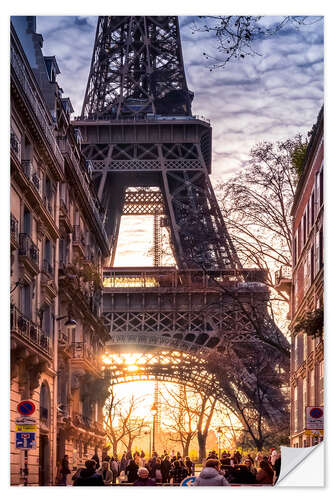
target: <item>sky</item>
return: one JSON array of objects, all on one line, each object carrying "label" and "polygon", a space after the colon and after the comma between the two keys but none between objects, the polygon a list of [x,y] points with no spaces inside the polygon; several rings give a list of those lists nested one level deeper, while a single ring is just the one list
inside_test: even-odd
[{"label": "sky", "polygon": [[[184,62],[188,86],[194,93],[192,112],[210,119],[213,130],[213,183],[223,180],[246,167],[250,151],[258,142],[284,140],[299,133],[306,135],[316,121],[316,117],[323,102],[323,70],[324,60],[323,29],[324,25],[323,18],[298,30],[293,26],[288,26],[271,39],[257,41],[254,47],[259,55],[245,57],[242,61],[231,62],[223,69],[210,70],[209,63],[202,52],[219,57],[215,32],[198,32],[193,30],[194,23],[200,23],[197,17],[179,17]],[[89,72],[97,21],[97,16],[37,16],[37,31],[44,36],[43,55],[55,55],[61,72],[57,80],[66,97],[70,97],[74,108],[74,116],[80,114]],[[152,258],[147,253],[152,244],[152,223],[143,218],[126,217],[122,221],[115,265],[152,265]],[[282,18],[265,15],[261,20],[266,26]]]}]

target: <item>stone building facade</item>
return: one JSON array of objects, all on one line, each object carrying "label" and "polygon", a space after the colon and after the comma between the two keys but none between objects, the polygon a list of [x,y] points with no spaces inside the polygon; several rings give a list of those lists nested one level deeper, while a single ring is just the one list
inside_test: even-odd
[{"label": "stone building facade", "polygon": [[[291,352],[291,400],[290,445],[294,447],[307,447],[315,444],[323,439],[323,432],[312,434],[306,430],[306,406],[324,406],[324,367],[323,336],[311,336],[316,318],[317,324],[322,321],[323,311],[324,266],[323,255],[323,223],[324,201],[323,176],[324,152],[323,123],[323,109],[322,107],[312,133],[307,150],[302,174],[299,180],[292,209],[293,223],[292,231],[293,235],[291,306],[291,323],[290,328],[292,333]],[[308,326],[300,327],[304,318],[310,319]]]},{"label": "stone building facade", "polygon": [[97,450],[100,456],[104,443],[104,433],[102,423],[102,410],[107,390],[102,374],[100,360],[106,334],[101,317],[101,270],[104,259],[109,255],[108,242],[103,223],[103,213],[91,183],[89,165],[81,155],[80,134],[70,123],[70,115],[73,110],[69,99],[63,97],[56,80],[59,69],[55,57],[43,57],[42,36],[36,33],[35,17],[16,17],[11,18],[11,104],[10,137],[11,192],[10,217],[11,285],[11,376],[10,409],[11,485],[22,484],[23,454],[15,445],[15,420],[18,416],[17,405],[22,399],[32,399],[36,406],[35,417],[37,421],[36,448],[29,451],[29,485],[47,485],[55,483],[57,464],[67,452],[71,471]]}]

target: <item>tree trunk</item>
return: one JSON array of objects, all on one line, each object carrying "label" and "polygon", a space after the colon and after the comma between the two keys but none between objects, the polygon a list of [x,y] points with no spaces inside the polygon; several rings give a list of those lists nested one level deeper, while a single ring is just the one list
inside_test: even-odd
[{"label": "tree trunk", "polygon": [[202,462],[206,457],[206,442],[207,436],[199,431],[198,430],[197,436],[199,448],[199,462],[202,463]]},{"label": "tree trunk", "polygon": [[118,443],[114,441],[112,444],[113,452],[113,456],[114,458],[117,454],[117,447]]}]

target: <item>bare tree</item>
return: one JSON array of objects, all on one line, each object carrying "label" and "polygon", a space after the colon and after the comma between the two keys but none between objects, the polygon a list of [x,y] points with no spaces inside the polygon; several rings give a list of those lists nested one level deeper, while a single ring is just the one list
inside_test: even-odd
[{"label": "bare tree", "polygon": [[289,421],[288,414],[288,401],[285,386],[288,382],[288,376],[286,372],[277,370],[278,361],[275,350],[266,346],[260,349],[257,345],[255,349],[246,343],[242,343],[237,346],[226,346],[222,364],[220,355],[212,354],[209,359],[209,363],[221,385],[225,398],[224,404],[234,413],[242,424],[244,432],[248,434],[254,445],[258,450],[262,449],[267,439],[277,430],[288,430]]},{"label": "bare tree", "polygon": [[[267,283],[270,287],[274,287],[274,272],[282,266],[290,269],[291,265],[292,240],[290,211],[293,202],[297,180],[297,173],[294,167],[295,150],[302,148],[308,143],[300,135],[282,142],[273,143],[269,142],[259,143],[251,150],[248,164],[241,173],[238,173],[229,180],[223,183],[219,183],[216,189],[217,195],[225,221],[241,261],[245,267],[255,267],[265,270],[267,274]],[[287,294],[280,291],[277,299],[287,302],[288,298]]]},{"label": "bare tree", "polygon": [[193,398],[185,385],[181,385],[179,390],[173,390],[167,387],[165,389],[161,394],[163,399],[163,404],[169,419],[163,424],[169,432],[169,440],[180,443],[182,447],[183,456],[188,456],[190,444],[197,431],[197,416],[198,410],[194,405]]},{"label": "bare tree", "polygon": [[303,27],[320,21],[323,17],[305,16],[288,16],[278,17],[268,25],[264,22],[264,16],[199,16],[199,20],[193,23],[192,32],[212,32],[215,36],[217,43],[217,48],[218,56],[212,55],[205,52],[203,54],[210,62],[210,70],[224,68],[227,64],[233,60],[241,60],[248,56],[259,55],[256,42],[273,37],[286,28],[298,30]]},{"label": "bare tree", "polygon": [[113,455],[117,455],[118,446],[120,442],[126,445],[128,451],[130,452],[134,439],[140,435],[142,430],[145,425],[142,419],[140,419],[133,417],[134,412],[142,402],[142,398],[136,398],[132,396],[129,401],[125,398],[119,399],[112,390],[105,404],[105,416],[104,420],[106,433],[108,438],[112,445]]},{"label": "bare tree", "polygon": [[199,461],[202,462],[206,456],[206,442],[212,419],[217,401],[217,398],[211,397],[204,395],[200,395],[201,403],[199,407],[198,415],[197,428],[197,436],[199,448]]}]

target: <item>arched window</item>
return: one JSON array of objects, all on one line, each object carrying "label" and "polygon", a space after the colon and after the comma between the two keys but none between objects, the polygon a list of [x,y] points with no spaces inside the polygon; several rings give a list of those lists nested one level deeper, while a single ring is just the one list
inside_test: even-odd
[{"label": "arched window", "polygon": [[40,420],[44,425],[49,426],[50,418],[50,398],[49,389],[47,383],[43,382],[41,386],[40,393]]}]

